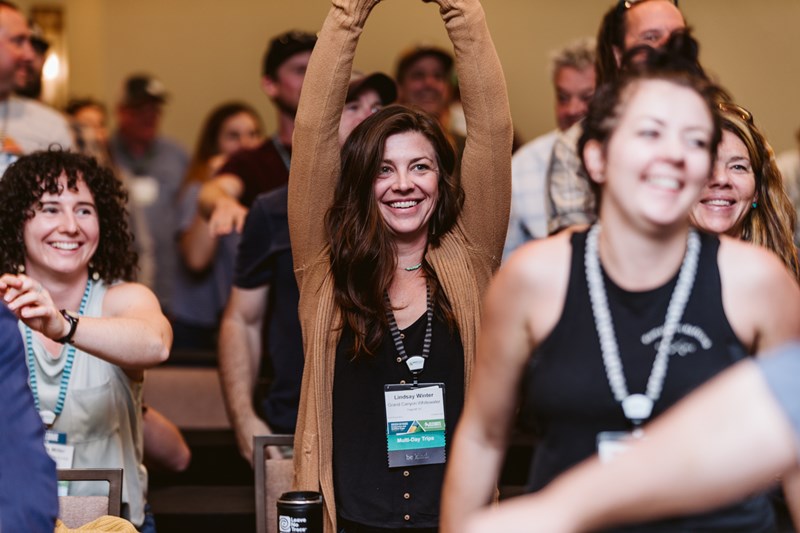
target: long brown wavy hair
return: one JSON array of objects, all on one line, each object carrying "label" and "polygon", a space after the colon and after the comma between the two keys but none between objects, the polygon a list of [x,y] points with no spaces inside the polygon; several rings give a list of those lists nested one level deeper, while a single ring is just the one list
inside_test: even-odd
[{"label": "long brown wavy hair", "polygon": [[[374,183],[383,159],[386,140],[393,135],[408,132],[419,132],[430,142],[436,154],[439,174],[438,186],[439,197],[428,226],[428,246],[439,246],[441,237],[454,227],[463,206],[464,194],[456,168],[456,154],[438,122],[422,110],[393,104],[369,117],[353,130],[342,148],[341,171],[333,203],[327,213],[325,222],[329,240],[331,270],[334,281],[334,298],[342,312],[344,325],[353,329],[355,340],[351,356],[373,355],[379,347],[383,336],[388,329],[384,296],[390,285],[397,266],[397,254],[395,240],[379,211],[374,192]],[[451,307],[431,266],[423,260],[423,270],[430,286],[437,316],[453,327],[455,323]]]},{"label": "long brown wavy hair", "polygon": [[765,137],[753,122],[753,118],[749,111],[737,105],[725,101],[718,103],[723,129],[736,135],[746,146],[755,177],[756,207],[749,210],[743,221],[741,239],[766,248],[776,254],[786,265],[796,279],[800,280],[800,267],[793,239],[793,230],[795,226],[796,214],[794,207],[786,191],[782,177],[775,160],[774,152]]}]

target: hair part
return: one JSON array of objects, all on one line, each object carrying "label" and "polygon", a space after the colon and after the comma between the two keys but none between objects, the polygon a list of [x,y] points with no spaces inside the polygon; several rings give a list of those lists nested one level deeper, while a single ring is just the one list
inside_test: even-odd
[{"label": "hair part", "polygon": [[[439,245],[441,237],[454,227],[464,202],[464,192],[457,173],[455,152],[437,120],[424,111],[399,105],[390,105],[369,117],[353,130],[342,148],[341,171],[333,202],[325,217],[336,304],[342,309],[344,324],[351,328],[355,337],[352,356],[356,357],[375,354],[388,327],[384,296],[392,281],[397,265],[397,253],[395,241],[380,212],[374,193],[374,183],[383,159],[386,140],[393,135],[409,132],[421,133],[431,144],[437,156],[439,197],[428,226],[428,245],[434,247]],[[423,260],[423,270],[428,281],[437,314],[453,327],[455,322],[453,313],[432,268]]]},{"label": "hair part", "polygon": [[24,228],[27,221],[34,217],[45,193],[60,195],[65,189],[60,177],[66,176],[66,188],[76,192],[78,181],[83,181],[93,196],[98,218],[100,232],[98,246],[91,260],[92,270],[108,283],[120,280],[134,280],[137,258],[132,246],[133,238],[129,230],[125,208],[127,197],[121,183],[108,168],[99,165],[95,159],[88,156],[53,148],[48,151],[39,151],[22,157],[9,167],[0,181],[0,226],[4,229],[0,234],[0,272],[16,272],[18,267],[25,262]]}]

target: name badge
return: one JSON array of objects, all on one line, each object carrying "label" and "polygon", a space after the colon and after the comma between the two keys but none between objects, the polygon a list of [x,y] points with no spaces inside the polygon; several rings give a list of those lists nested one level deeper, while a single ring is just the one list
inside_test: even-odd
[{"label": "name badge", "polygon": [[608,463],[628,449],[634,441],[643,438],[643,434],[642,430],[638,429],[633,432],[615,431],[610,431],[602,432],[597,435],[597,449],[599,458],[602,463]]},{"label": "name badge", "polygon": [[159,194],[159,183],[157,179],[151,176],[135,176],[130,178],[126,184],[128,186],[131,198],[136,204],[142,207],[148,207],[154,204],[158,198]]},{"label": "name badge", "polygon": [[387,442],[388,464],[390,468],[445,463],[446,459],[445,452],[446,437],[445,432],[444,383],[423,383],[415,386],[394,384],[384,385],[387,426]]},{"label": "name badge", "polygon": [[[66,444],[67,440],[67,434],[49,430],[45,432],[45,448],[47,453],[56,464],[56,469],[68,469],[72,468],[75,448],[71,445]],[[58,481],[58,496],[64,496],[68,495],[69,481]]]}]

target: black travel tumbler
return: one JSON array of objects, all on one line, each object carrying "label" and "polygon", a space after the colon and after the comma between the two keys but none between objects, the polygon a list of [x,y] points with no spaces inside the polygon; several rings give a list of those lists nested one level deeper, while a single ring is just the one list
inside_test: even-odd
[{"label": "black travel tumbler", "polygon": [[277,501],[278,533],[322,533],[322,496],[319,492],[307,491],[284,492]]}]

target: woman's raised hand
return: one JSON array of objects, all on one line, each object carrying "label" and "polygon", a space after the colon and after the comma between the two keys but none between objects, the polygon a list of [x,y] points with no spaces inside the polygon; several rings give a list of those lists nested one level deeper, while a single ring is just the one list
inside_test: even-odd
[{"label": "woman's raised hand", "polygon": [[69,330],[69,324],[55,305],[49,293],[41,283],[23,274],[5,274],[0,277],[0,295],[7,306],[15,315],[20,320],[33,330],[40,332],[47,337],[54,340],[59,339],[66,335]]}]

